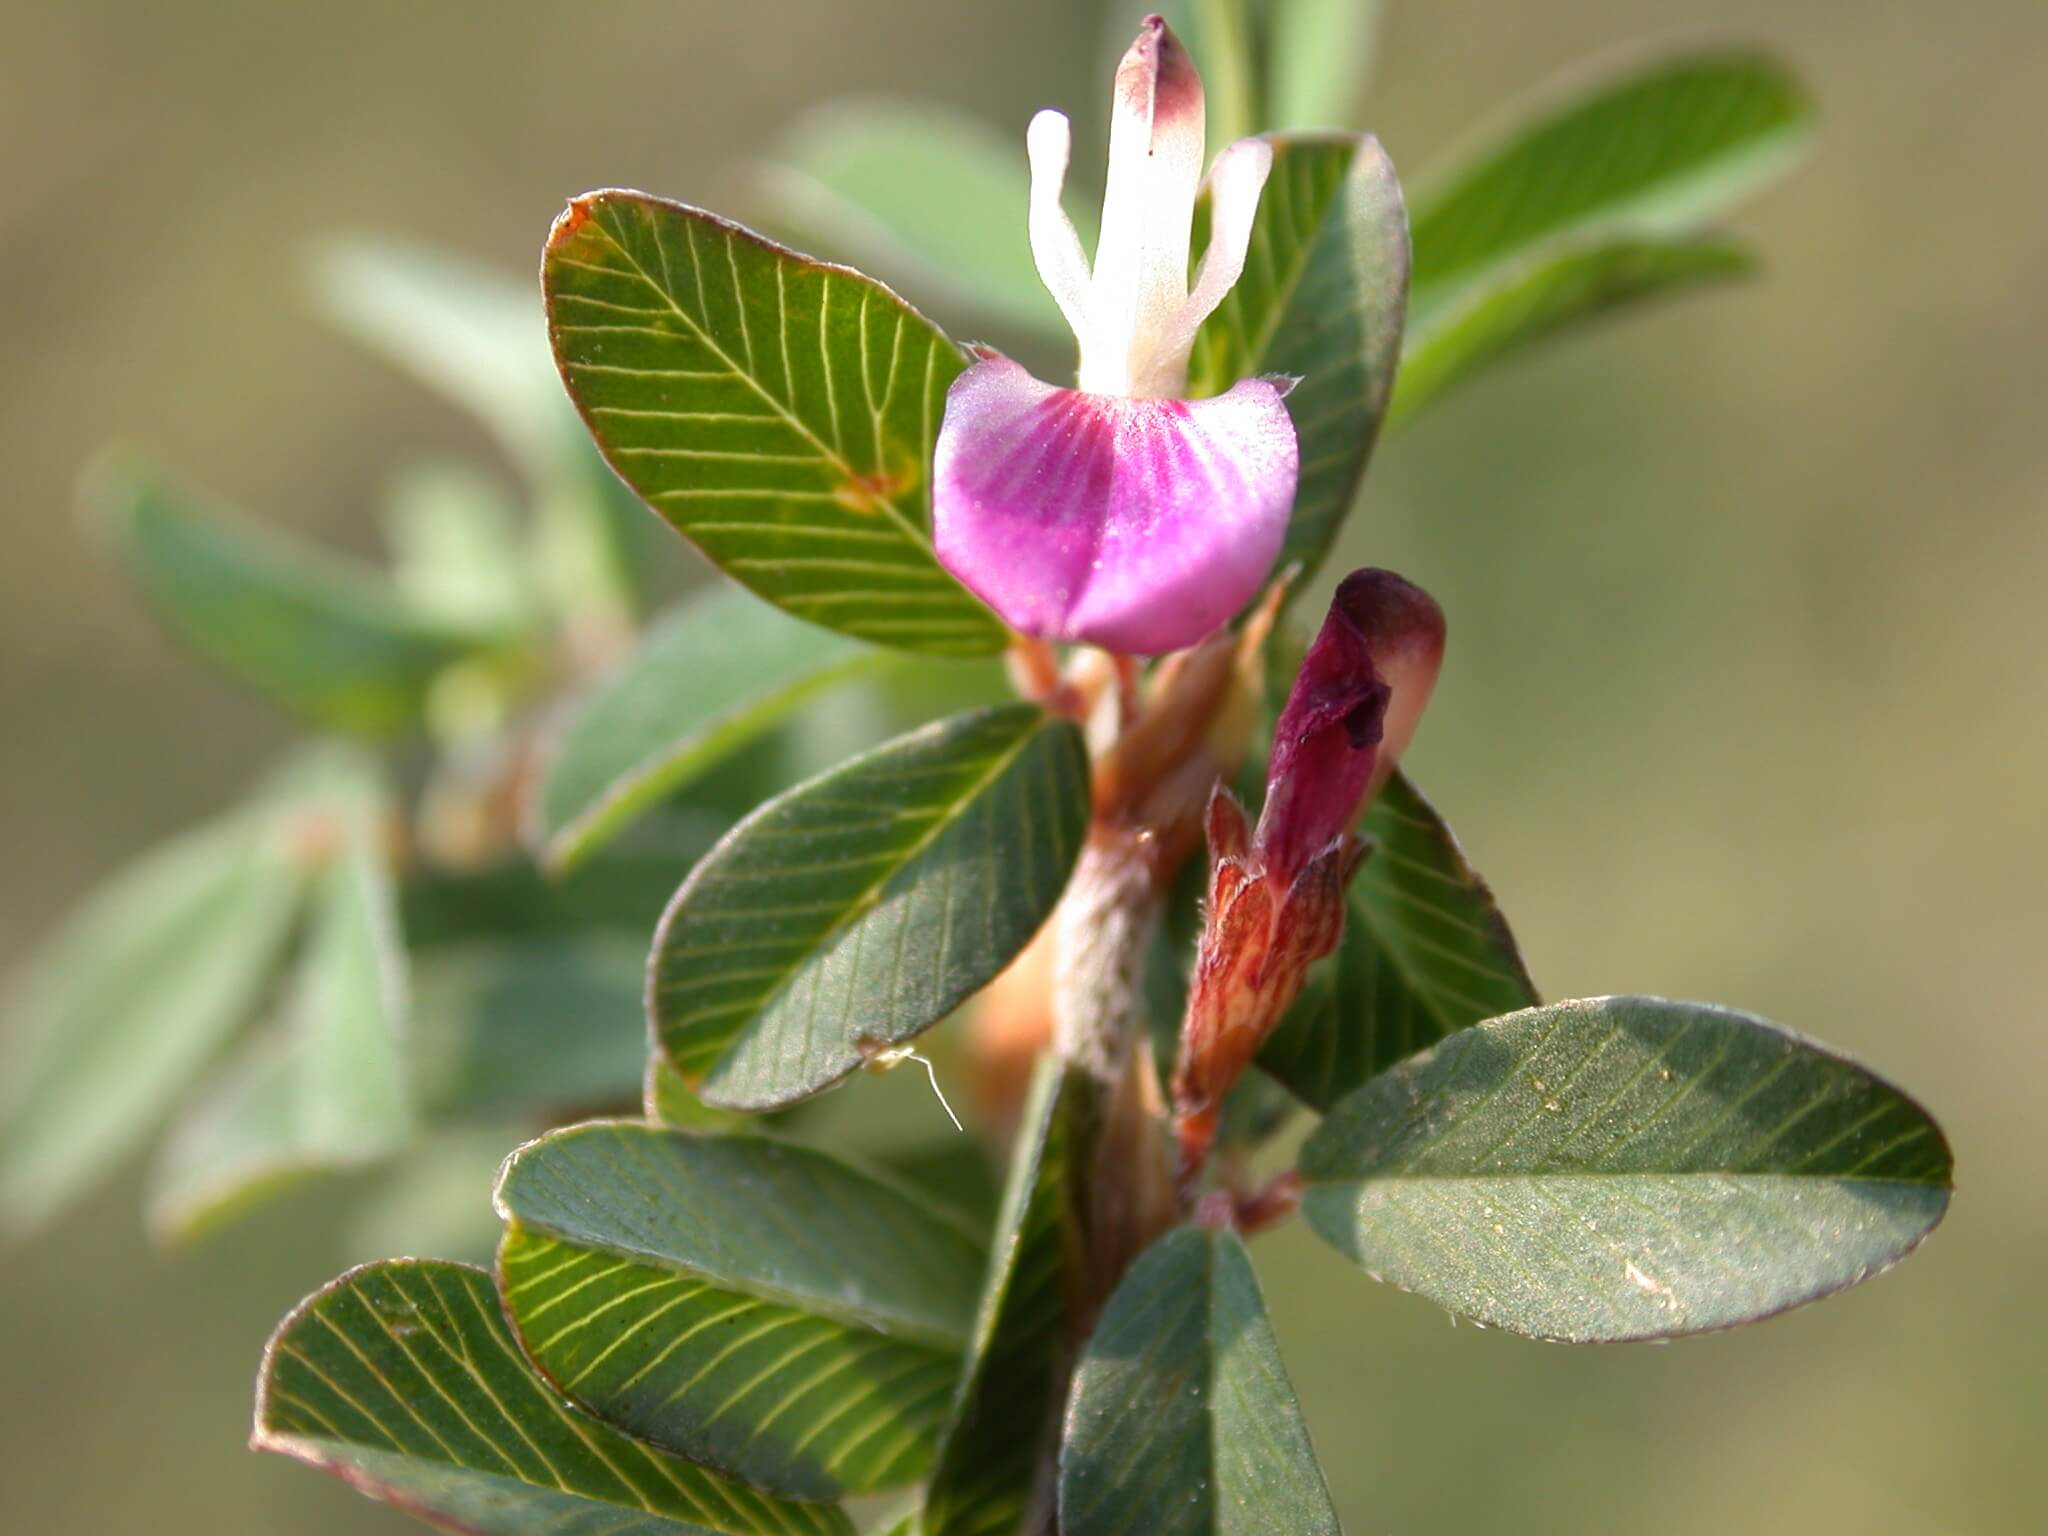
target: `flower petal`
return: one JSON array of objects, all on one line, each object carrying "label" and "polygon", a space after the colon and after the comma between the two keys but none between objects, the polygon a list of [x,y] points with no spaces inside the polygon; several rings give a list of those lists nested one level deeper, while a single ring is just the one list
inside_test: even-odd
[{"label": "flower petal", "polygon": [[1111,132],[1101,231],[1095,255],[1090,308],[1091,331],[1083,343],[1081,387],[1099,393],[1169,397],[1183,393],[1186,361],[1161,352],[1186,298],[1192,216],[1204,164],[1205,111],[1201,82],[1186,52],[1161,18],[1150,16],[1118,67],[1113,91]]},{"label": "flower petal", "polygon": [[1089,267],[1078,234],[1060,202],[1071,153],[1071,127],[1065,115],[1049,109],[1035,114],[1027,131],[1027,150],[1031,174],[1028,225],[1030,243],[1038,273],[1078,340],[1088,334]]},{"label": "flower petal", "polygon": [[1340,582],[1325,622],[1306,655],[1277,725],[1269,765],[1267,795],[1254,842],[1267,867],[1289,880],[1350,827],[1362,805],[1392,771],[1414,730],[1441,661],[1445,630],[1441,609],[1422,589],[1387,571],[1363,568]]},{"label": "flower petal", "polygon": [[1242,276],[1260,199],[1274,160],[1271,142],[1259,137],[1237,140],[1219,154],[1208,176],[1211,205],[1211,235],[1189,296],[1175,318],[1173,343],[1184,356],[1191,351],[1196,333]]},{"label": "flower petal", "polygon": [[1134,399],[1090,394],[1047,385],[1007,358],[990,358],[967,369],[951,387],[934,459],[934,539],[939,560],[1014,628],[1029,634],[1087,642],[1127,654],[1156,655],[1194,644],[1225,623],[1257,592],[1281,547],[1298,478],[1298,446],[1279,388],[1267,380],[1246,380],[1222,396],[1196,401]]}]

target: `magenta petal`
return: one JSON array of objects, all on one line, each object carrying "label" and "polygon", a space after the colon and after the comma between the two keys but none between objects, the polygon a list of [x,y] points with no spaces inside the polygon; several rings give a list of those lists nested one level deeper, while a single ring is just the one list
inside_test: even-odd
[{"label": "magenta petal", "polygon": [[1184,401],[1089,394],[1044,384],[1009,359],[991,358],[969,368],[952,385],[936,447],[933,518],[939,560],[1016,630],[1053,639],[1084,641],[1127,654],[1154,655],[1191,646],[1228,621],[1260,589],[1281,547],[1296,490],[1299,448],[1277,385],[1254,378],[1211,400]]}]

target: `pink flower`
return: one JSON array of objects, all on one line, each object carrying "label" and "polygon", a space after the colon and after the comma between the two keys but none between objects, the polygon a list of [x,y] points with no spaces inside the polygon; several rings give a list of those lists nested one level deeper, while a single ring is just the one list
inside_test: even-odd
[{"label": "pink flower", "polygon": [[1080,344],[1078,389],[1043,383],[1006,357],[990,356],[967,369],[952,385],[936,449],[933,529],[939,560],[1013,627],[1028,634],[1150,656],[1190,646],[1229,620],[1257,592],[1281,547],[1298,479],[1297,438],[1281,398],[1287,382],[1253,378],[1212,399],[1183,399],[1195,333],[1240,277],[1259,199],[1272,162],[1271,145],[1252,137],[1227,146],[1209,170],[1212,238],[1190,290],[1188,275],[1193,209],[1203,180],[1204,108],[1200,78],[1163,19],[1149,16],[1117,71],[1102,228],[1092,269],[1059,202],[1071,147],[1068,121],[1056,111],[1039,112],[1026,135],[1032,173],[1029,227],[1035,263]]},{"label": "pink flower", "polygon": [[1366,568],[1341,582],[1323,627],[1310,647],[1276,727],[1265,803],[1255,831],[1230,793],[1219,787],[1209,806],[1210,888],[1173,1088],[1183,1179],[1191,1181],[1204,1162],[1225,1096],[1299,994],[1310,964],[1337,948],[1345,915],[1344,891],[1366,850],[1350,828],[1405,751],[1435,682],[1446,634],[1441,610],[1425,592],[1391,573]]}]

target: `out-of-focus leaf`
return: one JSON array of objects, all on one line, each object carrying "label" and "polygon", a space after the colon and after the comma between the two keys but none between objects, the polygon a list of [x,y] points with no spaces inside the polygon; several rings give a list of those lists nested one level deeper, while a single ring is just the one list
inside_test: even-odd
[{"label": "out-of-focus leaf", "polygon": [[1539,1002],[1516,943],[1487,885],[1470,864],[1445,821],[1404,776],[1397,774],[1384,787],[1359,829],[1374,844],[1348,895],[1346,926],[1338,954],[1315,969],[1297,1002],[1261,1051],[1258,1063],[1313,1108],[1323,1111],[1364,1082],[1456,1030]]},{"label": "out-of-focus leaf", "polygon": [[572,623],[607,622],[631,611],[642,584],[648,520],[600,463],[563,394],[547,346],[543,306],[530,277],[516,278],[442,251],[377,238],[330,239],[315,255],[315,289],[328,315],[359,343],[472,413],[530,478],[537,494],[532,567],[540,585]]},{"label": "out-of-focus leaf", "polygon": [[503,1301],[524,1349],[552,1382],[593,1413],[636,1436],[791,1497],[823,1498],[910,1482],[927,1469],[970,1328],[983,1253],[969,1234],[930,1206],[820,1153],[759,1137],[701,1137],[618,1121],[588,1125],[545,1136],[508,1160],[496,1198],[507,1228],[498,1263]]},{"label": "out-of-focus leaf", "polygon": [[1055,1061],[1041,1058],[1021,1121],[970,1354],[925,1497],[915,1536],[1004,1536],[1022,1530],[1035,1496],[1047,1500],[1053,1490],[1036,1487],[1056,1425],[1067,1329],[1066,1305],[1082,1250],[1072,1179],[1075,1144],[1073,1101]]},{"label": "out-of-focus leaf", "polygon": [[1735,240],[1706,236],[1698,239],[1607,239],[1549,245],[1454,288],[1444,302],[1416,307],[1389,416],[1394,423],[1406,420],[1467,377],[1519,349],[1637,303],[1681,289],[1733,280],[1752,272],[1755,262],[1750,248]]},{"label": "out-of-focus leaf", "polygon": [[421,465],[404,473],[394,487],[383,523],[393,555],[393,580],[400,594],[423,614],[465,630],[515,634],[530,630],[540,621],[541,605],[530,575],[520,558],[523,533],[501,492],[490,479],[459,463]]},{"label": "out-of-focus leaf", "polygon": [[[990,320],[1043,331],[1063,332],[1066,326],[1033,265],[1027,230],[1029,183],[1021,124],[1014,135],[1000,133],[982,120],[940,105],[882,100],[847,100],[827,104],[797,121],[768,168],[765,189],[772,205],[789,223],[909,290],[934,294]],[[1076,221],[1086,248],[1093,248],[1093,213],[1076,207]]]},{"label": "out-of-focus leaf", "polygon": [[563,378],[605,456],[626,482],[722,570],[795,615],[873,642],[945,654],[992,653],[1004,644],[1004,629],[936,562],[930,536],[930,469],[947,387],[964,366],[964,356],[936,328],[887,289],[855,272],[811,261],[701,210],[613,190],[574,200],[551,232],[543,270],[550,330]]},{"label": "out-of-focus leaf", "polygon": [[875,1052],[918,1035],[995,977],[1030,939],[1056,903],[1080,850],[1090,812],[1085,748],[1075,725],[1028,705],[1011,705],[939,721],[778,796],[748,817],[691,872],[657,929],[647,997],[657,1045],[709,1103],[734,1108],[771,1108],[813,1094],[862,1066]]},{"label": "out-of-focus leaf", "polygon": [[1187,1227],[1170,1233],[1139,1258],[1115,1291],[1074,1375],[1059,1461],[1059,1511],[1062,1536],[1111,1536],[1140,1530],[1152,1536],[1337,1536],[1339,1526],[1248,1258],[1235,1233]]},{"label": "out-of-focus leaf", "polygon": [[642,996],[645,948],[623,933],[573,932],[481,939],[431,948],[414,961],[413,1060],[420,1102],[436,1116],[497,1116],[553,1112],[557,1118],[630,1102],[638,1091],[647,1048]]},{"label": "out-of-focus leaf", "polygon": [[529,837],[551,871],[569,870],[639,812],[687,784],[691,778],[772,728],[809,697],[838,681],[886,663],[891,655],[791,619],[739,589],[722,584],[694,596],[651,627],[636,650],[584,698],[556,735],[527,807]]},{"label": "out-of-focus leaf", "polygon": [[489,648],[500,637],[443,623],[412,606],[383,578],[364,568],[203,511],[147,472],[106,466],[89,480],[85,497],[103,515],[113,548],[170,630],[199,654],[292,712],[322,728],[382,738],[418,727],[433,684],[448,668]]},{"label": "out-of-focus leaf", "polygon": [[1606,235],[1651,238],[1688,233],[1788,166],[1808,137],[1810,110],[1802,89],[1777,62],[1748,52],[1708,51],[1659,60],[1542,109],[1517,113],[1521,125],[1423,178],[1411,195],[1415,304],[1418,314],[1441,299],[1441,289],[1469,281],[1487,268],[1561,236],[1597,230]]},{"label": "out-of-focus leaf", "polygon": [[1301,130],[1349,126],[1354,122],[1372,73],[1381,11],[1379,0],[1265,0],[1269,111],[1262,127]]},{"label": "out-of-focus leaf", "polygon": [[1491,1326],[1575,1343],[1675,1336],[1759,1319],[1850,1285],[1897,1262],[1939,1221],[1948,1204],[1952,1160],[1940,1130],[1917,1104],[1863,1068],[1759,1019],[1718,1007],[1639,997],[1558,1003],[1478,1024],[1371,1082],[1338,1104],[1302,1151],[1303,1212],[1314,1231],[1369,1272]]},{"label": "out-of-focus leaf", "polygon": [[727,823],[717,815],[662,823],[674,839],[655,849],[607,850],[563,879],[549,880],[524,855],[473,870],[422,868],[410,873],[400,893],[403,929],[413,950],[478,941],[554,935],[565,929],[635,935],[643,941],[650,923],[673,893],[678,878],[714,844]]},{"label": "out-of-focus leaf", "polygon": [[67,918],[34,961],[9,999],[10,1049],[0,1088],[0,1229],[23,1229],[47,1217],[147,1135],[234,1030],[254,1013],[298,917],[307,876],[288,829],[266,810],[244,810],[185,833],[120,872]]},{"label": "out-of-focus leaf", "polygon": [[[1300,482],[1293,516],[1276,569],[1299,562],[1304,569],[1295,591],[1313,590],[1312,577],[1351,506],[1388,404],[1401,347],[1408,278],[1407,230],[1401,195],[1391,164],[1375,139],[1353,135],[1274,135],[1274,165],[1262,195],[1244,274],[1198,334],[1189,377],[1196,394],[1217,394],[1248,375],[1285,374],[1302,378],[1286,399],[1299,438]],[[1197,210],[1195,249],[1207,240],[1207,200]]]},{"label": "out-of-focus leaf", "polygon": [[524,1367],[508,1333],[487,1273],[441,1261],[390,1260],[353,1270],[306,1300],[281,1324],[264,1353],[252,1445],[333,1472],[355,1488],[462,1536],[558,1536],[569,1532],[624,1536],[853,1536],[853,1524],[836,1508],[789,1504],[649,1447],[576,1413]]},{"label": "out-of-focus leaf", "polygon": [[233,1215],[268,1191],[310,1173],[360,1165],[397,1149],[412,1133],[412,1095],[405,1049],[407,996],[405,960],[383,845],[386,811],[372,763],[358,762],[350,780],[331,779],[320,825],[336,840],[314,885],[309,931],[282,1004],[283,1028],[256,1042],[226,1069],[165,1146],[153,1179],[149,1222],[160,1237],[186,1241]]},{"label": "out-of-focus leaf", "polygon": [[489,1195],[504,1158],[532,1136],[532,1125],[495,1122],[433,1129],[417,1138],[402,1152],[374,1172],[360,1196],[352,1200],[342,1222],[342,1256],[358,1263],[397,1254],[488,1265],[495,1252],[501,1229]]}]

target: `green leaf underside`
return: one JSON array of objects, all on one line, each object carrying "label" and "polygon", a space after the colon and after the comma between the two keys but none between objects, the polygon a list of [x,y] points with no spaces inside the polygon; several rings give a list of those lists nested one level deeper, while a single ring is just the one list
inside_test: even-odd
[{"label": "green leaf underside", "polygon": [[963,1226],[891,1185],[810,1150],[761,1138],[704,1138],[620,1121],[580,1127],[536,1141],[509,1160],[496,1198],[508,1226],[498,1262],[503,1301],[527,1353],[564,1392],[618,1427],[764,1488],[812,1500],[910,1482],[928,1468],[969,1330],[984,1255]]},{"label": "green leaf underside", "polygon": [[966,362],[954,344],[886,288],[854,272],[807,260],[709,213],[614,190],[578,198],[551,234],[543,273],[554,349],[567,387],[609,462],[635,491],[726,573],[799,617],[878,643],[945,654],[992,653],[1005,643],[1002,626],[936,563],[930,540],[930,466],[947,387]]},{"label": "green leaf underside", "polygon": [[[931,103],[850,99],[827,104],[799,120],[783,143],[766,181],[771,201],[789,221],[890,277],[901,274],[988,318],[1037,330],[1065,331],[1063,319],[1039,278],[1029,247],[1026,216],[1030,188],[1021,138],[998,132],[978,117]],[[1084,249],[1094,249],[1093,214],[1075,209]]]},{"label": "green leaf underside", "polygon": [[1457,288],[1446,302],[1416,309],[1389,418],[1403,421],[1479,370],[1525,347],[1634,304],[1686,288],[1733,280],[1753,272],[1756,260],[1748,247],[1736,240],[1709,237],[1692,240],[1605,239],[1548,246],[1491,270],[1484,278]]},{"label": "green leaf underside", "polygon": [[1059,1511],[1062,1536],[1271,1536],[1336,1536],[1340,1529],[1247,1255],[1235,1234],[1189,1227],[1171,1232],[1142,1256],[1118,1286],[1085,1352],[1072,1388],[1060,1457]]},{"label": "green leaf underside", "polygon": [[1951,1160],[1940,1130],[1915,1103],[1865,1070],[1759,1019],[1717,1007],[1639,997],[1557,1003],[1476,1025],[1342,1100],[1303,1149],[1304,1213],[1314,1231],[1372,1273],[1491,1326],[1573,1342],[1669,1337],[1755,1320],[1852,1284],[1902,1258],[1940,1218],[1948,1203]]},{"label": "green leaf underside", "polygon": [[438,946],[415,958],[411,1060],[420,1101],[438,1115],[522,1114],[630,1100],[640,1084],[647,1049],[641,997],[645,956],[640,944],[623,935],[586,931],[474,940]]},{"label": "green leaf underside", "polygon": [[1262,1050],[1258,1063],[1314,1109],[1324,1110],[1369,1079],[1450,1033],[1488,1018],[1531,1006],[1540,1001],[1506,923],[1485,883],[1470,865],[1447,824],[1411,782],[1397,772],[1378,795],[1360,830],[1374,845],[1348,893],[1346,926],[1338,954],[1313,972],[1303,993]]},{"label": "green leaf underside", "polygon": [[8,1003],[14,1048],[0,1080],[0,1228],[27,1228],[73,1197],[143,1137],[256,1007],[296,922],[307,877],[269,817],[247,810],[188,832],[129,866],[67,918]]},{"label": "green leaf underside", "polygon": [[1074,1204],[1072,1100],[1056,1062],[1042,1057],[1023,1114],[970,1354],[915,1531],[917,1536],[1008,1536],[1019,1531],[1036,1494],[1037,1476],[1054,1422],[1067,1324],[1066,1300],[1081,1241]]},{"label": "green leaf underside", "polygon": [[[1400,190],[1387,156],[1374,139],[1352,135],[1273,136],[1274,164],[1260,203],[1243,275],[1198,334],[1190,370],[1190,388],[1197,396],[1217,393],[1246,377],[1266,373],[1300,377],[1286,401],[1299,438],[1300,480],[1294,512],[1276,570],[1300,562],[1306,586],[1351,507],[1388,402],[1400,353],[1408,277],[1407,233]],[[1198,208],[1194,249],[1203,250],[1207,237],[1207,201]]]},{"label": "green leaf underside", "polygon": [[650,627],[637,649],[583,700],[555,739],[527,812],[529,838],[553,872],[571,868],[642,812],[772,728],[807,698],[832,684],[881,662],[889,656],[813,626],[797,623],[738,588],[721,585],[691,598]]},{"label": "green leaf underside", "polygon": [[849,1536],[853,1524],[837,1509],[785,1503],[642,1444],[572,1410],[527,1369],[508,1332],[486,1273],[460,1264],[395,1259],[355,1270],[307,1300],[283,1322],[265,1352],[252,1444],[334,1472],[358,1489],[466,1536]]},{"label": "green leaf underside", "polygon": [[123,469],[103,472],[88,486],[87,499],[104,513],[113,546],[170,631],[192,649],[282,707],[318,726],[361,736],[386,737],[418,726],[432,684],[446,668],[489,645],[490,636],[445,625],[412,608],[381,576],[251,526],[240,526],[201,510],[152,477]]},{"label": "green leaf underside", "polygon": [[1029,705],[1013,705],[964,714],[923,728],[784,793],[744,820],[693,870],[656,930],[648,1002],[658,1045],[709,1103],[736,1108],[771,1108],[814,1093],[860,1067],[876,1048],[904,1041],[932,1025],[997,975],[1031,938],[1057,901],[1085,836],[1089,807],[1085,751],[1077,727]]},{"label": "green leaf underside", "polygon": [[1435,300],[1438,289],[1467,281],[1487,267],[1561,235],[1596,227],[1612,235],[1659,236],[1688,232],[1784,168],[1805,139],[1809,113],[1803,92],[1776,63],[1742,53],[1714,52],[1662,60],[1564,102],[1446,173],[1429,175],[1412,198],[1416,307]]}]

